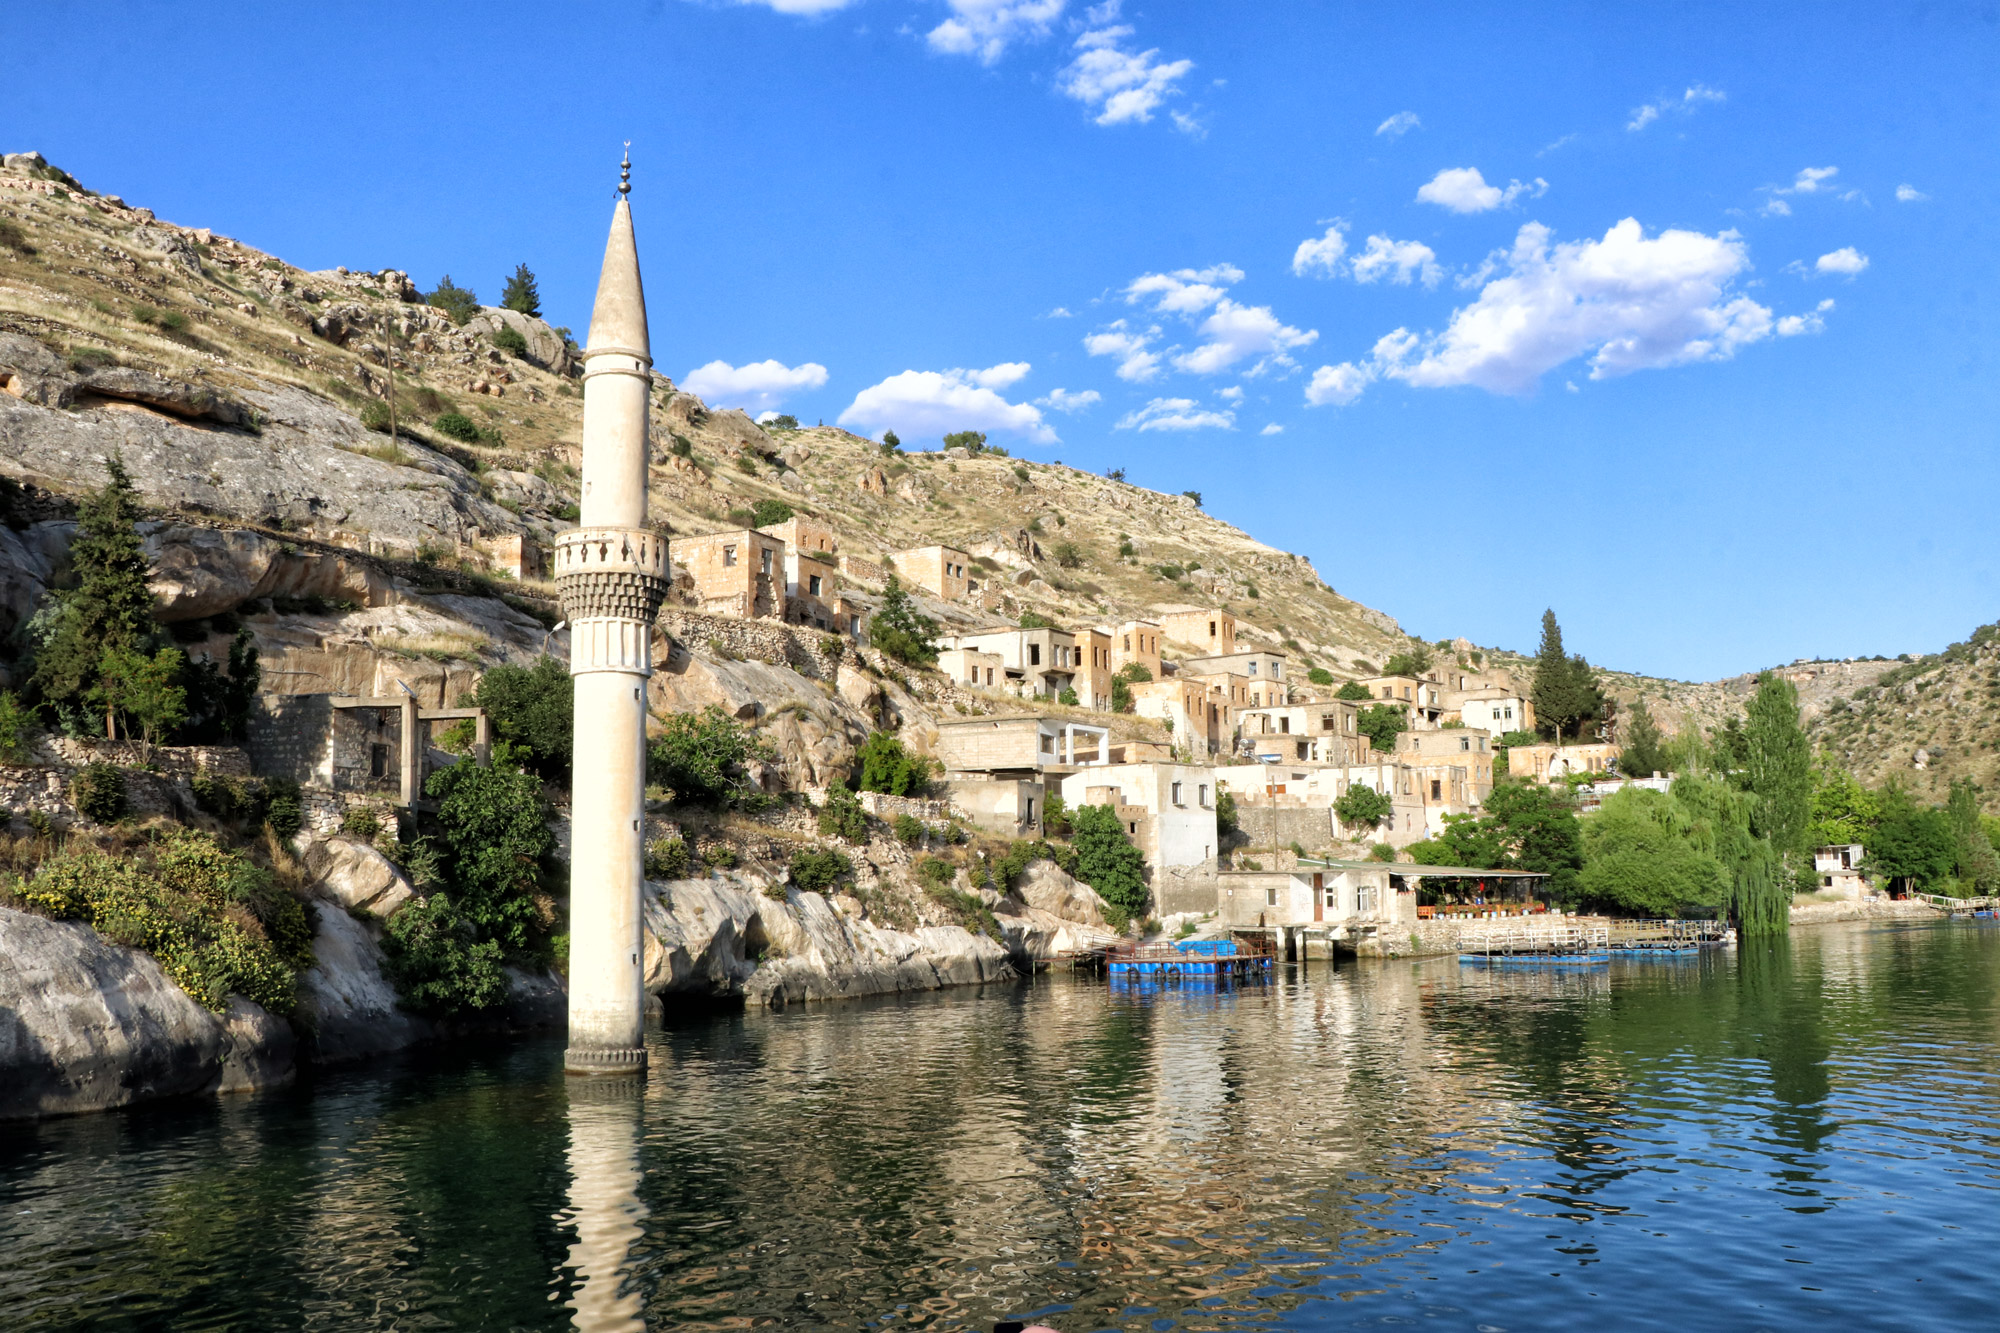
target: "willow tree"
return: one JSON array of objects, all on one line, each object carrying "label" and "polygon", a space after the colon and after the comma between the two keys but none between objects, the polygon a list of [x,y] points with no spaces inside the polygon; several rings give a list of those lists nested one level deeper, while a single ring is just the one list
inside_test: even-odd
[{"label": "willow tree", "polygon": [[1752,824],[1754,833],[1768,841],[1779,858],[1793,858],[1804,851],[1811,810],[1813,783],[1811,748],[1800,722],[1797,690],[1790,682],[1768,671],[1759,675],[1757,690],[1746,709],[1744,732],[1747,785],[1759,798]]}]

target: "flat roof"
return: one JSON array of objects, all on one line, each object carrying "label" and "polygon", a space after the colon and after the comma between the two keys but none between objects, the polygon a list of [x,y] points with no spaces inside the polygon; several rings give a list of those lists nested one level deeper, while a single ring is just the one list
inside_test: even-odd
[{"label": "flat roof", "polygon": [[1544,879],[1549,877],[1548,872],[1538,872],[1427,865],[1394,862],[1340,860],[1312,860],[1299,863],[1346,870],[1365,868],[1386,870],[1392,874],[1412,878],[1447,877],[1496,878],[1523,878]]}]

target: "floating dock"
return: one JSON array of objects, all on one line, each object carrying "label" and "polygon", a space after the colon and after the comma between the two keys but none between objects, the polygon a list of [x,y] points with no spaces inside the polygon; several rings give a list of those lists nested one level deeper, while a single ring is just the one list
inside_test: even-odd
[{"label": "floating dock", "polygon": [[1275,954],[1256,947],[1256,941],[1222,940],[1191,940],[1174,943],[1124,945],[1102,951],[1103,968],[1114,979],[1205,979],[1212,980],[1267,976],[1274,968]]},{"label": "floating dock", "polygon": [[1608,928],[1601,926],[1572,926],[1552,929],[1498,929],[1469,936],[1461,946],[1459,961],[1464,965],[1494,968],[1555,968],[1608,966],[1611,955]]},{"label": "floating dock", "polygon": [[1609,948],[1614,957],[1647,959],[1694,958],[1705,948],[1725,946],[1734,942],[1734,932],[1725,921],[1661,919],[1613,922],[1610,928]]}]

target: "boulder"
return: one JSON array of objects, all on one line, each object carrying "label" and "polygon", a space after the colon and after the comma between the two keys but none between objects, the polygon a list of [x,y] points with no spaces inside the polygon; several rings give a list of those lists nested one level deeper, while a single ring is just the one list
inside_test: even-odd
[{"label": "boulder", "polygon": [[347,911],[361,911],[386,921],[415,894],[408,880],[388,858],[368,844],[344,835],[310,842],[304,852],[305,867],[314,878],[312,889],[315,895]]},{"label": "boulder", "polygon": [[79,391],[141,404],[189,420],[204,420],[227,426],[254,426],[257,417],[250,407],[207,386],[193,385],[125,367],[105,367],[82,374],[78,382]]},{"label": "boulder", "polygon": [[0,332],[0,390],[26,402],[54,409],[67,408],[74,399],[75,379],[62,359],[38,340],[19,334]]},{"label": "boulder", "polygon": [[395,990],[382,971],[382,955],[370,928],[343,911],[327,909],[318,912],[319,923],[314,942],[315,966],[300,974],[295,1018],[306,1037],[307,1054],[317,1063],[339,1063],[403,1049],[431,1037],[435,1031],[428,1021],[401,1011]]},{"label": "boulder", "polygon": [[163,1098],[271,1086],[292,1077],[289,1034],[280,1021],[238,998],[225,1018],[211,1013],[182,991],[149,955],[104,941],[91,927],[0,908],[0,1018],[0,1119],[86,1112]]},{"label": "boulder", "polygon": [[886,498],[888,491],[888,482],[886,474],[883,469],[878,466],[865,469],[858,480],[858,488],[863,494]]},{"label": "boulder", "polygon": [[248,601],[275,596],[310,598],[368,606],[383,604],[390,596],[391,580],[374,564],[329,553],[303,550],[253,531],[221,530],[170,523],[150,523],[140,526],[154,570],[149,583],[156,598],[155,619],[169,624],[235,610]]},{"label": "boulder", "polygon": [[10,169],[27,170],[36,170],[47,166],[46,160],[39,152],[29,151],[29,152],[5,154],[0,160],[0,164]]},{"label": "boulder", "polygon": [[747,413],[739,409],[709,410],[702,428],[732,445],[749,448],[761,454],[770,453],[774,444],[767,433],[752,420]]},{"label": "boulder", "polygon": [[1103,930],[1109,929],[1102,901],[1094,889],[1076,880],[1051,861],[1033,861],[1018,878],[1012,893],[1027,906],[1049,914],[1061,920]]},{"label": "boulder", "polygon": [[556,374],[569,374],[573,367],[573,356],[560,334],[543,320],[501,307],[482,307],[480,314],[469,320],[464,327],[466,332],[483,339],[489,339],[503,328],[509,328],[520,334],[526,345],[525,359],[532,364]]}]

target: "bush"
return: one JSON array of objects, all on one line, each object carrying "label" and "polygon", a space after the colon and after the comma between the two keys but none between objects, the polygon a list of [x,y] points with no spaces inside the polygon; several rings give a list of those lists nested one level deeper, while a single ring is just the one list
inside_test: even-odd
[{"label": "bush", "polygon": [[1044,830],[1051,837],[1066,841],[1073,835],[1073,822],[1066,802],[1059,792],[1051,790],[1046,798],[1043,821]]},{"label": "bush", "polygon": [[1057,702],[1062,705],[1072,707],[1079,706],[1079,697],[1074,688],[1065,687],[1057,694]]},{"label": "bush", "polygon": [[1080,567],[1083,562],[1083,551],[1074,541],[1062,541],[1055,546],[1053,554],[1058,565],[1064,568],[1073,569]]},{"label": "bush", "polygon": [[824,893],[852,871],[852,862],[843,852],[831,849],[800,849],[792,854],[788,866],[791,881],[800,891]]},{"label": "bush", "polygon": [[26,257],[34,255],[36,251],[21,227],[10,219],[0,219],[0,248],[8,249],[21,256]]},{"label": "bush", "polygon": [[449,438],[466,443],[478,443],[482,437],[481,428],[469,417],[459,412],[447,412],[436,417],[432,423],[435,429]]},{"label": "bush", "polygon": [[502,970],[503,952],[497,940],[479,940],[476,928],[445,893],[435,893],[409,902],[389,920],[382,943],[390,979],[407,1005],[423,1013],[446,1016],[487,1009],[499,1003],[506,994],[506,979]]},{"label": "bush", "polygon": [[70,793],[72,804],[87,818],[99,824],[111,824],[123,817],[127,809],[126,783],[123,771],[110,763],[92,762],[80,769],[72,779]]},{"label": "bush", "polygon": [[895,837],[906,846],[916,847],[924,840],[929,831],[928,826],[909,814],[897,814],[892,822],[892,826]]},{"label": "bush", "polygon": [[530,668],[504,664],[486,671],[471,699],[487,711],[495,738],[514,746],[513,757],[546,780],[567,787],[572,765],[574,690],[573,679],[565,663],[551,656],[543,656]]},{"label": "bush", "polygon": [[12,691],[0,690],[0,760],[18,761],[26,755],[34,717],[33,710],[23,705]]},{"label": "bush", "polygon": [[1394,862],[1396,858],[1396,851],[1391,845],[1384,843],[1377,843],[1370,849],[1370,859],[1379,862]]},{"label": "bush", "polygon": [[684,838],[659,839],[647,846],[644,857],[644,875],[649,879],[679,879],[687,877],[691,861],[689,848]]},{"label": "bush", "polygon": [[727,803],[741,785],[740,771],[748,762],[766,757],[767,749],[748,729],[713,704],[696,713],[671,713],[648,748],[648,780],[669,788],[675,800],[685,804],[714,806]]},{"label": "bush", "polygon": [[1355,829],[1373,829],[1392,816],[1394,798],[1356,781],[1334,802],[1334,810],[1343,825]]},{"label": "bush", "polygon": [[433,827],[444,854],[444,869],[456,911],[473,927],[478,938],[515,953],[528,949],[539,929],[547,924],[542,901],[541,864],[554,845],[539,779],[497,760],[490,768],[462,762],[431,774],[424,792],[438,804]]},{"label": "bush", "polygon": [[528,345],[524,335],[510,325],[504,325],[492,334],[490,340],[496,349],[518,358],[525,358],[528,351]]},{"label": "bush", "polygon": [[1397,675],[1420,676],[1433,665],[1432,651],[1426,646],[1419,644],[1409,649],[1393,654],[1383,666],[1382,675]]},{"label": "bush", "polygon": [[456,285],[446,274],[435,289],[425,297],[426,303],[432,307],[444,310],[456,326],[462,326],[479,312],[479,303],[474,291]]},{"label": "bush", "polygon": [[1228,837],[1238,833],[1240,826],[1237,805],[1233,793],[1225,789],[1218,792],[1216,800],[1216,818],[1219,837]]},{"label": "bush", "polygon": [[[312,923],[303,903],[272,884],[267,873],[220,847],[208,834],[179,829],[157,849],[151,868],[137,859],[114,857],[92,848],[63,852],[45,863],[20,893],[27,904],[55,916],[86,921],[111,941],[150,952],[176,984],[211,1011],[222,1012],[232,992],[279,1015],[289,1013],[295,1000],[295,977],[286,955],[309,964]],[[285,944],[274,942],[267,915]],[[289,910],[277,907],[280,893]]]},{"label": "bush", "polygon": [[365,429],[380,433],[388,433],[391,425],[391,412],[387,403],[379,400],[372,400],[363,406],[360,415],[360,420]]},{"label": "bush", "polygon": [[382,821],[373,809],[365,807],[358,807],[347,811],[343,818],[342,825],[343,833],[371,841],[382,831]]},{"label": "bush", "polygon": [[782,524],[792,519],[795,515],[795,509],[789,504],[780,500],[767,498],[758,500],[752,508],[750,527],[761,528]]},{"label": "bush", "polygon": [[921,794],[927,787],[933,772],[932,761],[910,753],[892,732],[878,731],[871,734],[857,752],[859,766],[858,790],[905,796]]},{"label": "bush", "polygon": [[303,804],[299,783],[288,778],[268,778],[263,785],[263,821],[279,838],[288,840],[298,833],[303,823]]},{"label": "bush", "polygon": [[823,836],[838,837],[851,844],[864,844],[869,837],[867,815],[853,791],[839,784],[829,787],[827,799],[818,816],[818,828]]},{"label": "bush", "polygon": [[955,883],[957,868],[951,861],[936,857],[924,857],[917,862],[916,869],[920,883],[930,892],[946,888]]},{"label": "bush", "polygon": [[1108,806],[1082,806],[1070,817],[1075,831],[1076,877],[1091,886],[1106,903],[1108,920],[1120,931],[1144,910],[1147,900],[1143,858],[1130,841],[1116,811]]},{"label": "bush", "polygon": [[800,429],[800,423],[793,414],[784,413],[773,416],[770,420],[763,423],[767,428],[794,431]]},{"label": "bush", "polygon": [[1181,493],[1186,498],[1190,499],[1194,505],[1198,508],[1202,507],[1203,501],[1202,495],[1199,491],[1191,490],[1187,490]]},{"label": "bush", "polygon": [[1330,672],[1323,668],[1313,667],[1307,671],[1307,678],[1310,683],[1316,686],[1327,687],[1334,683],[1334,678]]}]

